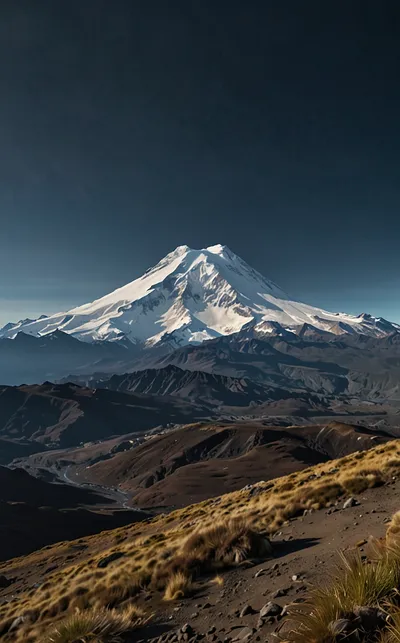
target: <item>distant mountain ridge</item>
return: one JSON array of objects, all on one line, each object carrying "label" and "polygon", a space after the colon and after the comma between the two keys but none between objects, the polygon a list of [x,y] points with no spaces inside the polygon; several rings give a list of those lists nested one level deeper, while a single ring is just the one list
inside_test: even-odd
[{"label": "distant mountain ridge", "polygon": [[36,445],[64,447],[75,446],[86,441],[107,439],[112,436],[147,431],[155,427],[175,423],[181,424],[210,416],[209,410],[192,402],[167,396],[160,396],[118,392],[109,390],[91,390],[70,384],[56,385],[49,382],[40,385],[22,386],[16,387],[0,386],[0,440],[31,441]]},{"label": "distant mountain ridge", "polygon": [[[168,396],[179,397],[186,400],[199,401],[212,407],[221,405],[238,407],[264,403],[276,400],[302,397],[299,393],[272,386],[264,385],[259,382],[254,382],[249,379],[215,374],[204,371],[184,370],[174,365],[170,364],[162,368],[156,369],[148,369],[120,375],[116,374],[109,378],[105,376],[98,378],[73,377],[65,378],[65,383],[72,380],[79,384],[94,388],[103,388],[124,393],[132,393],[159,396]],[[312,408],[312,399],[309,395],[308,402]],[[315,402],[320,403],[316,396]]]},{"label": "distant mountain ridge", "polygon": [[9,322],[0,331],[0,338],[15,338],[19,332],[35,336],[45,336],[60,330],[82,341],[90,343],[101,341],[118,342],[124,341],[137,346],[150,347],[166,343],[173,348],[236,333],[249,327],[262,334],[299,332],[305,324],[314,330],[336,334],[349,334],[358,333],[380,337],[400,330],[400,326],[364,313],[358,316],[329,312],[293,300],[278,286],[261,275],[225,246],[217,245],[200,250],[195,250],[181,245],[134,281],[95,301],[70,310],[34,320],[26,319],[15,324]]}]

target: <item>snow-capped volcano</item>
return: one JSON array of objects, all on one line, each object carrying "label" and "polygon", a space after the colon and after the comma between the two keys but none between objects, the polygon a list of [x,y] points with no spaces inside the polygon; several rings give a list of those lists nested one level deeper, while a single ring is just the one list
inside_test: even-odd
[{"label": "snow-capped volcano", "polygon": [[298,331],[305,324],[317,329],[337,333],[362,333],[379,336],[400,330],[400,326],[365,314],[357,316],[328,312],[293,300],[275,284],[265,278],[225,246],[216,245],[200,250],[194,250],[186,246],[180,246],[134,281],[93,302],[68,311],[33,320],[28,319],[14,324],[8,324],[0,330],[0,337],[14,338],[18,332],[39,336],[61,330],[81,340],[89,342],[104,340],[128,340],[135,344],[150,346],[166,340],[177,346],[231,334],[251,326],[258,332]]}]

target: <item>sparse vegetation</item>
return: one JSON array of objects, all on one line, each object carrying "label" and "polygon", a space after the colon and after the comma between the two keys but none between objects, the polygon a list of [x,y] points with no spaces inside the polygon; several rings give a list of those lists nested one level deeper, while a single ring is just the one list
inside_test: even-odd
[{"label": "sparse vegetation", "polygon": [[97,610],[79,611],[60,622],[54,629],[47,638],[46,643],[119,643],[122,639],[122,635],[135,629],[142,621],[143,613],[134,606],[121,612],[114,610]]},{"label": "sparse vegetation", "polygon": [[[400,512],[396,512],[389,523],[385,539],[370,541],[371,560],[363,561],[357,550],[341,556],[341,563],[332,579],[326,586],[316,588],[311,592],[308,602],[297,608],[292,610],[292,628],[286,637],[294,643],[330,643],[336,640],[333,625],[340,619],[347,620],[350,624],[354,623],[354,630],[362,630],[365,641],[378,640],[382,643],[400,643],[400,613],[399,604],[400,582]],[[368,622],[361,621],[363,612]]]},{"label": "sparse vegetation", "polygon": [[[348,495],[379,485],[397,475],[400,467],[400,441],[393,441],[372,449],[321,464],[266,483],[260,483],[217,499],[211,499],[151,520],[84,538],[85,550],[74,553],[74,560],[68,559],[72,543],[59,543],[25,557],[0,565],[0,575],[22,577],[29,566],[40,568],[51,565],[55,568],[45,575],[39,588],[33,587],[35,580],[28,580],[31,586],[0,606],[0,634],[6,643],[32,643],[47,636],[50,627],[58,628],[65,618],[72,618],[77,610],[90,614],[92,610],[123,610],[144,591],[148,593],[161,592],[160,596],[173,594],[173,587],[186,593],[201,575],[210,575],[210,580],[228,566],[237,565],[247,558],[263,558],[270,554],[268,535],[275,533],[285,522],[307,510],[331,506]],[[393,583],[397,572],[385,577],[387,566],[379,553],[374,561],[360,569],[354,559],[345,564],[347,586],[351,588],[355,601],[357,596],[356,571],[364,575],[369,588],[366,594],[359,594],[357,600],[382,601],[386,591],[385,578]],[[394,542],[398,518],[394,518],[389,528],[385,554],[397,559]],[[116,543],[123,556],[103,569],[96,566],[100,560],[115,551]],[[340,613],[343,590],[337,585],[333,610]],[[25,616],[19,626],[10,632],[10,625],[18,616]],[[321,594],[318,611],[324,615],[324,599]],[[368,576],[372,569],[380,580],[378,584]]]},{"label": "sparse vegetation", "polygon": [[293,612],[293,628],[288,636],[289,640],[295,643],[309,643],[313,641],[324,643],[333,640],[332,624],[339,619],[355,619],[357,610],[360,606],[379,608],[383,602],[388,603],[397,593],[397,588],[400,582],[400,559],[393,557],[388,550],[385,556],[373,563],[364,564],[358,552],[341,556],[341,564],[331,582],[324,587],[317,588],[310,594],[309,601]]}]

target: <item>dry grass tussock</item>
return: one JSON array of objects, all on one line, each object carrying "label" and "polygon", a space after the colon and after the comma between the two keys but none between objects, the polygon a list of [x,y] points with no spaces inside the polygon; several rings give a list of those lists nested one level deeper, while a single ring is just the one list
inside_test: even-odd
[{"label": "dry grass tussock", "polygon": [[389,524],[388,525],[386,535],[386,539],[389,546],[397,546],[400,542],[400,510],[393,515]]},{"label": "dry grass tussock", "polygon": [[[144,591],[167,594],[167,588],[185,582],[195,583],[198,577],[205,574],[213,576],[225,567],[239,564],[247,558],[261,558],[269,555],[267,535],[276,531],[287,519],[302,514],[305,509],[317,509],[331,505],[341,497],[356,493],[381,484],[400,471],[400,441],[393,441],[370,450],[350,455],[342,459],[321,464],[266,483],[261,483],[250,488],[196,504],[152,520],[85,538],[85,552],[79,560],[60,559],[60,553],[72,544],[55,545],[21,559],[0,565],[0,574],[23,577],[29,564],[40,565],[56,560],[56,569],[42,578],[40,588],[31,587],[14,596],[12,601],[0,605],[0,636],[5,642],[30,643],[41,639],[50,626],[57,626],[64,618],[78,611],[125,609]],[[122,557],[103,568],[97,568],[99,560],[115,552],[123,553]],[[19,627],[10,630],[10,624],[19,616],[25,617]]]},{"label": "dry grass tussock", "polygon": [[192,580],[191,577],[182,572],[177,572],[169,577],[165,589],[164,600],[168,601],[180,599],[190,595],[193,588]]},{"label": "dry grass tussock", "polygon": [[60,622],[48,636],[45,643],[119,643],[122,639],[123,635],[136,629],[143,621],[143,613],[135,607],[120,612],[113,610],[96,610],[78,611]]},{"label": "dry grass tussock", "polygon": [[273,553],[269,540],[263,535],[248,527],[244,519],[234,519],[208,528],[195,531],[186,539],[182,543],[175,555],[156,566],[152,577],[154,586],[161,589],[167,585],[170,578],[178,574],[189,575],[191,579],[207,574],[217,569],[226,568],[252,558],[265,558]]},{"label": "dry grass tussock", "polygon": [[[326,586],[316,588],[311,592],[308,602],[300,606],[292,607],[290,624],[291,628],[287,635],[287,640],[293,643],[334,643],[337,639],[333,633],[332,626],[338,619],[345,619],[354,624],[354,629],[362,632],[362,641],[379,641],[379,643],[400,643],[400,530],[398,530],[400,513],[397,512],[388,526],[386,537],[380,541],[373,541],[370,550],[374,558],[364,561],[362,560],[358,551],[342,554],[340,563],[332,577]],[[366,621],[360,621],[360,607],[373,609]]]}]

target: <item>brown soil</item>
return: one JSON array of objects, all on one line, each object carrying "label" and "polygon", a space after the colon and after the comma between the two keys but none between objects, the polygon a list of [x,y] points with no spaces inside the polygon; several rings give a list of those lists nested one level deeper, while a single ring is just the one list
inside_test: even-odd
[{"label": "brown soil", "polygon": [[[388,440],[384,433],[376,433],[362,427],[332,422],[327,425],[314,425],[287,427],[266,427],[259,423],[233,424],[195,424],[152,438],[138,447],[115,455],[90,466],[86,463],[73,469],[76,479],[112,487],[119,486],[132,495],[132,504],[143,508],[166,507],[180,507],[242,488],[246,485],[262,480],[270,480],[327,460],[337,458]],[[76,451],[72,455],[76,462]]]}]

